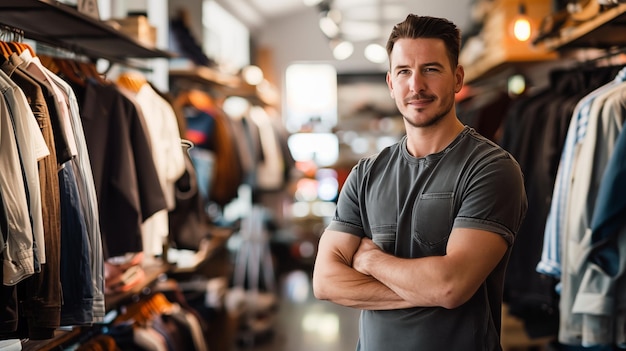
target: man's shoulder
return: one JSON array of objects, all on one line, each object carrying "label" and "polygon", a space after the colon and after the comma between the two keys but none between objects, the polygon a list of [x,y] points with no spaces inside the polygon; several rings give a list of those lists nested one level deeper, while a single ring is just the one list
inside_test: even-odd
[{"label": "man's shoulder", "polygon": [[403,139],[393,144],[388,146],[377,152],[373,154],[360,158],[354,168],[358,169],[361,171],[369,171],[374,165],[382,163],[387,164],[391,162],[399,160],[401,157],[400,145]]},{"label": "man's shoulder", "polygon": [[501,146],[495,142],[485,137],[475,130],[470,128],[462,142],[459,149],[466,150],[477,156],[485,157],[492,160],[496,158],[514,160],[513,156]]}]

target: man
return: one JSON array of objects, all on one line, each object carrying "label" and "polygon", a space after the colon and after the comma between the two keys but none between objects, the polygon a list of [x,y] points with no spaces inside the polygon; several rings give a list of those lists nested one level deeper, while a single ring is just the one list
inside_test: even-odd
[{"label": "man", "polygon": [[501,350],[500,337],[502,290],[504,274],[513,240],[528,207],[519,164],[505,151],[460,122],[455,113],[454,97],[463,85],[464,70],[458,63],[460,32],[454,24],[444,19],[411,15],[394,27],[387,44],[390,66],[386,79],[390,93],[403,117],[406,134],[398,143],[358,162],[349,175],[339,197],[335,216],[321,237],[313,275],[314,294],[318,298],[362,310],[357,351],[444,350]]}]

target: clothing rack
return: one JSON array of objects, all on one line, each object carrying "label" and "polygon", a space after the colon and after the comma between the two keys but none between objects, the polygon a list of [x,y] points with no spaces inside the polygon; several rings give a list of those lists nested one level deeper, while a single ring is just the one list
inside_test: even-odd
[{"label": "clothing rack", "polygon": [[[46,55],[52,57],[72,60],[85,63],[95,63],[95,61],[99,61],[98,58],[92,57],[79,48],[69,48],[50,44],[43,42],[35,41],[34,49],[39,54]],[[102,74],[105,75],[116,65],[128,69],[144,72],[153,72],[152,68],[148,67],[143,63],[136,60],[127,59],[103,58],[109,63],[103,70]]]},{"label": "clothing rack", "polygon": [[36,46],[35,49],[38,54],[40,54],[56,58],[60,58],[83,62],[92,62],[91,58],[83,54],[78,51],[74,51],[69,49],[44,43],[36,42]]},{"label": "clothing rack", "polygon": [[603,51],[600,55],[589,59],[582,63],[596,66],[600,65],[607,66],[611,66],[622,65],[626,64],[626,58],[623,56],[626,55],[626,46],[622,46],[618,47],[612,47]]},{"label": "clothing rack", "polygon": [[9,41],[22,42],[24,38],[24,31],[21,29],[17,28],[4,24],[0,23],[0,41]]}]

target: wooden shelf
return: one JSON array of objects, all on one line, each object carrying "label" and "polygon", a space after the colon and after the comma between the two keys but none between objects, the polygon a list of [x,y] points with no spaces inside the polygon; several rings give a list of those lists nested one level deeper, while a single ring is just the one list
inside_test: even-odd
[{"label": "wooden shelf", "polygon": [[241,79],[233,75],[224,73],[209,67],[199,66],[188,69],[173,69],[169,71],[169,76],[171,80],[182,80],[209,86],[220,86],[232,88],[238,87],[241,83]]},{"label": "wooden shelf", "polygon": [[82,331],[82,327],[74,327],[73,329],[68,331],[64,330],[56,330],[54,338],[51,340],[29,340],[22,343],[22,351],[52,351],[58,348],[65,343],[70,342],[80,335]]},{"label": "wooden shelf", "polygon": [[127,58],[153,58],[174,57],[171,53],[155,48],[147,47],[135,39],[119,31],[107,24],[81,13],[72,7],[53,0],[1,0],[0,5],[0,23],[24,31],[24,37],[90,57],[95,58],[103,58],[116,61],[122,61]]},{"label": "wooden shelf", "polygon": [[[510,32],[510,27],[518,13],[519,1],[511,0],[495,0],[484,20],[480,39],[482,51],[478,57],[472,57],[471,62],[459,62],[465,67],[465,82],[469,83],[488,78],[504,71],[542,62],[552,61],[558,58],[558,53],[543,47],[534,47],[530,41],[522,42],[515,39]],[[527,0],[527,16],[535,28],[543,17],[550,13],[551,7],[543,0]]]},{"label": "wooden shelf", "polygon": [[220,93],[226,96],[240,96],[251,100],[258,104],[274,106],[278,105],[279,101],[279,92],[265,81],[257,86],[250,85],[243,81],[239,76],[225,73],[219,71],[208,67],[200,66],[189,69],[172,69],[169,73],[170,80],[173,85],[180,83],[189,82],[214,88]]},{"label": "wooden shelf", "polygon": [[468,65],[465,70],[465,82],[468,83],[474,82],[481,79],[486,79],[508,69],[526,66],[543,62],[555,60],[558,56],[558,54],[554,52],[545,52],[545,53],[524,57],[518,57],[501,53],[485,54],[478,62]]},{"label": "wooden shelf", "polygon": [[561,29],[559,38],[547,38],[540,44],[549,49],[560,50],[574,48],[598,48],[602,49],[626,45],[626,4],[621,4],[604,11],[594,18],[575,26],[568,26]]}]

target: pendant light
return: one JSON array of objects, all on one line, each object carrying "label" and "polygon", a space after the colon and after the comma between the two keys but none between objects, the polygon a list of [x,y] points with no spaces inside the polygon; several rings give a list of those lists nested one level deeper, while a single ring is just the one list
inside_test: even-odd
[{"label": "pendant light", "polygon": [[521,2],[518,8],[518,13],[515,17],[512,27],[513,36],[519,41],[525,42],[530,39],[532,32],[532,28],[530,20],[526,12],[526,8],[525,3]]}]

